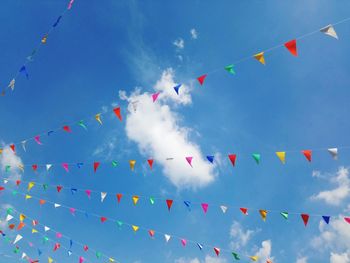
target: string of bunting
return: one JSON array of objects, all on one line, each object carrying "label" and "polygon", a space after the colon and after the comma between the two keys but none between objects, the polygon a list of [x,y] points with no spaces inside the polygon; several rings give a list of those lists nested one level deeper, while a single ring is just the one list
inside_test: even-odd
[{"label": "string of bunting", "polygon": [[75,0],[69,0],[68,4],[64,11],[57,18],[50,28],[44,35],[41,39],[37,46],[34,48],[29,56],[27,56],[25,61],[9,83],[6,87],[2,89],[1,95],[4,97],[8,89],[14,90],[15,88],[16,81],[20,74],[26,75],[25,76],[28,80],[29,78],[29,74],[27,68],[28,64],[32,62],[33,62],[34,57],[38,52],[42,46],[46,45],[49,36],[59,24],[62,19],[66,13],[68,11],[71,9]]},{"label": "string of bunting", "polygon": [[[63,204],[59,204],[49,201],[46,202],[52,204],[56,208],[63,208],[68,210],[74,217],[78,212],[88,218],[91,216],[99,219],[102,224],[108,221],[115,223],[120,228],[123,226],[128,226],[135,233],[141,230],[145,231],[151,238],[155,238],[157,234],[164,237],[166,244],[172,239],[177,239],[182,247],[186,247],[188,244],[192,244],[199,248],[201,251],[205,248],[208,248],[214,252],[218,257],[223,252],[230,253],[235,260],[240,260],[242,256],[246,257],[253,261],[258,261],[259,257],[255,255],[251,256],[237,253],[230,250],[224,249],[218,248],[220,247],[210,245],[195,241],[175,235],[161,232],[157,230],[152,229],[122,221],[112,218],[103,216],[93,213],[89,213],[86,211],[79,209],[73,208]],[[19,216],[22,220],[27,219],[31,220],[33,225],[41,225],[44,229],[45,232],[51,231],[52,229],[45,225],[41,224],[36,220],[18,211],[17,212]],[[69,240],[71,240],[70,238],[59,234],[59,238],[63,237]],[[36,196],[31,196],[30,198],[38,199]],[[56,235],[61,232],[53,231]],[[8,218],[13,219],[13,215]],[[20,194],[25,195],[25,194],[17,192]],[[11,211],[14,211],[13,207]]]},{"label": "string of bunting", "polygon": [[[66,250],[68,256],[76,255],[79,260],[79,263],[88,262],[93,262],[89,260],[89,259],[78,254],[73,251],[73,245],[75,244],[81,247],[85,253],[91,252],[95,255],[97,259],[101,259],[105,258],[111,263],[115,262],[118,263],[114,258],[107,256],[99,251],[95,250],[87,245],[77,241],[73,241],[72,239],[65,235],[61,232],[40,223],[39,221],[29,217],[21,212],[17,211],[15,208],[11,207],[6,209],[6,218],[5,220],[8,224],[9,229],[19,231],[25,228],[31,229],[31,233],[40,235],[43,239],[43,243],[46,244],[50,241],[53,245],[53,252],[55,252],[59,249],[62,248]],[[63,238],[69,240],[69,248],[62,245],[62,242],[58,242]],[[57,240],[52,239],[47,236],[48,232],[54,233]],[[20,241],[23,237],[19,234],[18,234],[13,244],[15,244]],[[32,228],[24,222],[27,220],[31,220]],[[18,222],[17,229],[15,224],[11,223],[12,219]],[[42,256],[42,251],[38,247],[38,256]],[[44,229],[44,233],[38,230],[39,225]],[[15,218],[16,213],[19,219]]]},{"label": "string of bunting", "polygon": [[[86,165],[90,165],[93,169],[95,174],[99,168],[103,163],[113,167],[117,167],[120,162],[116,160],[111,161],[107,163],[107,162],[96,161],[92,162],[83,162],[81,161],[73,163],[69,162],[56,163],[34,164],[19,164],[16,168],[20,169],[23,173],[26,167],[30,167],[34,172],[38,172],[38,168],[43,168],[48,172],[54,167],[59,167],[66,172],[70,172],[71,168],[75,167],[79,169]],[[313,150],[309,149],[300,151],[307,161],[311,163],[313,158],[313,151],[327,151],[334,160],[338,160],[338,149],[349,149],[350,147],[345,146],[340,148],[336,147],[328,148],[321,148]],[[279,151],[274,153],[283,165],[286,163],[286,159],[287,151]],[[187,156],[182,158],[191,168],[195,168],[195,156]],[[228,154],[227,157],[232,166],[236,166],[238,154]],[[262,154],[258,153],[254,153],[250,156],[258,166],[261,162]],[[142,164],[147,163],[151,171],[156,160],[151,158],[146,161],[141,161]],[[136,159],[128,161],[131,171],[134,171],[137,161]],[[209,163],[214,164],[215,160],[215,155],[207,155],[206,159]],[[4,169],[7,173],[11,171],[11,165],[5,164]],[[176,159],[173,157],[168,157],[164,160],[170,161]],[[296,152],[294,151],[288,151],[289,153]]]}]

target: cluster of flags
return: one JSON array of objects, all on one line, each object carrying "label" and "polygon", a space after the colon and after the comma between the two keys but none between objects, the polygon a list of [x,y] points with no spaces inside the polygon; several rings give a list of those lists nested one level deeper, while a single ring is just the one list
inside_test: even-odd
[{"label": "cluster of flags", "polygon": [[[28,165],[19,164],[16,168],[19,168],[23,173],[26,167],[31,167],[32,171],[37,172],[39,168],[43,168],[48,172],[53,166],[61,167],[65,172],[69,172],[72,167],[82,168],[84,165],[88,164],[92,166],[94,173],[96,173],[102,163],[103,162],[96,161],[92,163],[81,162],[73,163],[66,163],[68,162],[60,163],[34,164]],[[283,165],[286,163],[286,151],[279,151],[274,153]],[[312,162],[313,150],[302,150],[301,153],[305,158],[308,162]],[[338,157],[338,148],[328,148],[327,151],[335,161]],[[187,156],[183,158],[188,164],[191,168],[195,167],[195,158],[192,156]],[[234,168],[236,164],[238,154],[228,154],[227,157]],[[257,165],[261,163],[262,155],[259,153],[253,153],[251,156]],[[133,159],[128,161],[131,171],[134,171],[137,161]],[[205,157],[209,163],[214,164],[215,159],[215,155],[209,155]],[[154,159],[147,159],[147,163],[151,171],[155,162]],[[112,165],[112,167],[117,167],[119,163],[117,160],[113,160],[109,165]],[[12,167],[5,164],[5,172],[10,172]],[[13,152],[15,152],[15,146],[9,145]],[[164,159],[170,161],[176,158],[168,157]]]},{"label": "cluster of flags", "polygon": [[27,69],[27,65],[33,61],[34,57],[38,52],[41,47],[47,43],[49,35],[59,24],[61,20],[66,12],[66,11],[71,9],[75,0],[69,0],[67,7],[62,14],[57,17],[55,21],[50,28],[42,37],[38,46],[34,49],[32,51],[29,56],[26,57],[26,61],[24,63],[20,68],[14,78],[9,82],[8,86],[2,89],[1,95],[3,96],[5,95],[7,90],[10,89],[13,91],[15,89],[15,85],[17,77],[21,74],[23,74],[28,80],[29,78],[29,74]]}]

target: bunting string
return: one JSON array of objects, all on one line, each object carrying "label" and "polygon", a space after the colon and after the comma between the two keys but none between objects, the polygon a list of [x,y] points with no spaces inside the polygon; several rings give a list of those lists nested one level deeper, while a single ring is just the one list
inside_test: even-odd
[{"label": "bunting string", "polygon": [[14,90],[16,81],[20,74],[24,74],[28,80],[29,78],[29,74],[27,70],[27,66],[32,62],[33,62],[34,56],[36,56],[39,51],[47,42],[50,35],[59,24],[62,19],[67,12],[71,9],[75,0],[69,0],[68,4],[64,11],[60,14],[50,28],[43,36],[37,46],[34,48],[29,56],[27,56],[25,61],[22,65],[20,69],[14,75],[14,76],[7,86],[2,89],[1,96],[5,96],[6,93],[8,89]]}]

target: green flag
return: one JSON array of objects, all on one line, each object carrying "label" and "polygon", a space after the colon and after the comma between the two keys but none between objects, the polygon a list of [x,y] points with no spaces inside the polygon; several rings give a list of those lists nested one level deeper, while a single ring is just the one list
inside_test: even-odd
[{"label": "green flag", "polygon": [[13,211],[13,208],[8,208],[7,211],[7,215],[12,215]]},{"label": "green flag", "polygon": [[155,201],[153,197],[150,197],[150,202],[152,205],[156,202]]},{"label": "green flag", "polygon": [[124,222],[120,221],[115,222],[117,223],[118,227],[120,227],[124,224],[122,223]]},{"label": "green flag", "polygon": [[102,254],[101,252],[96,252],[96,256],[98,259],[101,258]]},{"label": "green flag", "polygon": [[115,167],[119,164],[118,163],[117,161],[112,161],[112,166]]},{"label": "green flag", "polygon": [[49,240],[49,238],[45,236],[43,238],[43,243],[46,244]]},{"label": "green flag", "polygon": [[286,219],[288,219],[288,212],[281,212],[280,214]]},{"label": "green flag", "polygon": [[252,154],[252,156],[258,165],[260,163],[261,155],[257,153],[253,153],[255,154]]},{"label": "green flag", "polygon": [[232,63],[231,65],[227,65],[225,68],[225,70],[229,72],[231,74],[235,75],[236,74],[234,70],[234,66]]},{"label": "green flag", "polygon": [[46,190],[47,190],[48,186],[48,184],[43,184],[43,189]]},{"label": "green flag", "polygon": [[11,168],[11,166],[10,165],[6,165],[5,168],[5,172],[9,172]]},{"label": "green flag", "polygon": [[78,125],[85,129],[86,131],[87,129],[87,128],[83,121],[84,120],[80,120],[78,123]]},{"label": "green flag", "polygon": [[12,193],[14,196],[18,194],[18,193],[15,189]]},{"label": "green flag", "polygon": [[234,252],[232,252],[232,254],[235,260],[240,260],[240,258],[238,254]]}]

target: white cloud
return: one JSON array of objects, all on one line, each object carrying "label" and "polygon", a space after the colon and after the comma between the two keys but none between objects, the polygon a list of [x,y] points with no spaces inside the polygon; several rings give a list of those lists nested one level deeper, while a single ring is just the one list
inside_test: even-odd
[{"label": "white cloud", "polygon": [[230,244],[231,248],[234,250],[239,250],[247,245],[248,242],[251,238],[255,232],[256,231],[250,230],[244,230],[240,223],[236,221],[233,221],[233,224],[231,225],[230,232],[230,238],[233,239]]},{"label": "white cloud", "polygon": [[330,263],[350,263],[350,257],[348,253],[345,253],[339,254],[331,252],[330,259]]},{"label": "white cloud", "polygon": [[273,262],[273,257],[271,257],[272,245],[272,244],[271,240],[265,240],[262,242],[262,246],[255,255],[259,257],[259,262],[264,263],[269,259]]},{"label": "white cloud", "polygon": [[[212,182],[216,176],[215,170],[215,166],[204,159],[199,145],[193,142],[189,139],[190,129],[179,124],[180,118],[172,108],[181,105],[186,105],[191,103],[191,97],[189,93],[190,88],[184,84],[180,89],[180,95],[177,95],[173,89],[175,85],[174,76],[174,71],[171,69],[167,69],[162,74],[161,78],[156,83],[154,87],[155,91],[161,93],[155,103],[152,102],[151,94],[147,92],[141,93],[140,89],[136,89],[127,99],[129,102],[134,101],[138,101],[138,108],[137,112],[129,112],[126,118],[126,133],[129,139],[136,142],[142,154],[155,160],[155,165],[162,165],[164,175],[168,177],[172,183],[178,187],[185,188],[192,188],[203,187]],[[193,168],[189,166],[185,159],[186,156],[193,156]],[[172,161],[166,160],[169,157],[175,158]],[[122,96],[125,98],[126,94],[122,92]],[[169,103],[166,106],[165,102]]]},{"label": "white cloud", "polygon": [[192,40],[193,39],[197,39],[198,37],[198,33],[196,29],[194,28],[193,27],[190,31]]},{"label": "white cloud", "polygon": [[173,45],[174,45],[179,49],[184,49],[185,45],[185,43],[183,39],[181,38],[176,39],[173,43]]},{"label": "white cloud", "polygon": [[[12,179],[10,180],[16,179],[20,179],[21,177],[19,166],[22,165],[22,161],[20,157],[17,155],[13,153],[12,149],[10,149],[7,145],[3,150],[2,154],[0,154],[0,167],[5,177]],[[5,172],[7,164],[8,165],[10,166],[10,171],[7,173]]]},{"label": "white cloud", "polygon": [[322,191],[315,195],[311,196],[312,201],[313,200],[322,200],[328,204],[337,206],[338,205],[350,195],[350,183],[349,172],[347,168],[341,167],[340,167],[337,172],[336,176],[331,176],[329,180],[332,183],[337,185],[337,187],[331,190]]},{"label": "white cloud", "polygon": [[180,258],[175,260],[175,263],[225,263],[227,262],[226,259],[217,257],[213,257],[208,255],[206,255],[205,259],[201,261],[197,258]]},{"label": "white cloud", "polygon": [[299,257],[298,259],[297,257],[296,263],[307,263],[307,259],[309,258],[305,257]]}]

